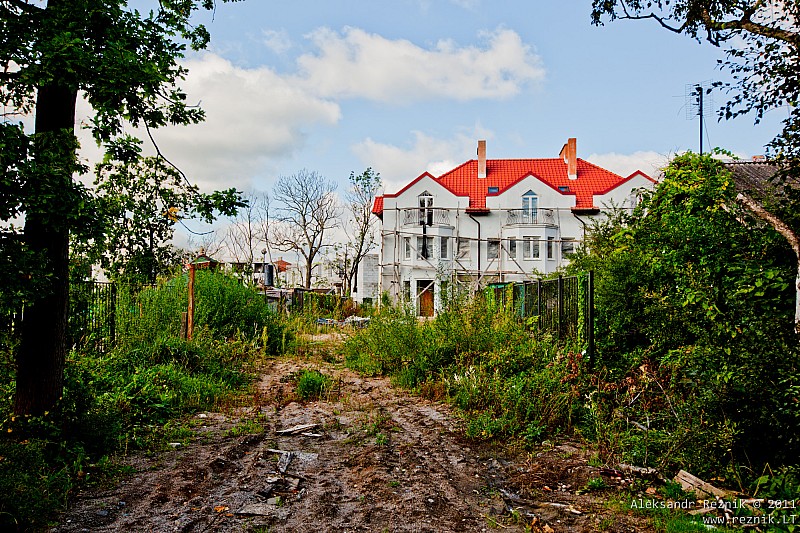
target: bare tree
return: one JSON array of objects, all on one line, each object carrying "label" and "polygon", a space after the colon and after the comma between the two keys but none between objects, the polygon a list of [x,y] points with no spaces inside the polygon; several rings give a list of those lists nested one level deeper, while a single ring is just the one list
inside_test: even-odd
[{"label": "bare tree", "polygon": [[367,168],[361,175],[355,175],[352,171],[349,178],[351,188],[346,195],[348,218],[344,226],[349,238],[344,251],[343,265],[345,272],[345,281],[344,294],[350,295],[360,263],[373,247],[375,243],[376,227],[376,220],[372,213],[372,209],[375,198],[382,184],[379,173],[375,172],[371,168]]},{"label": "bare tree", "polygon": [[249,274],[253,273],[253,265],[262,255],[263,250],[269,251],[268,239],[270,200],[268,193],[259,193],[253,192],[246,197],[247,206],[240,209],[236,217],[231,220],[231,224],[227,227],[224,238],[226,247],[234,260],[245,265],[245,272]]},{"label": "bare tree", "polygon": [[274,200],[282,206],[277,209],[276,223],[270,227],[270,243],[281,251],[295,251],[305,260],[305,273],[303,281],[305,288],[310,288],[314,261],[324,244],[325,231],[334,228],[340,211],[335,194],[336,185],[324,178],[320,173],[304,170],[289,176],[279,176],[273,190]]}]

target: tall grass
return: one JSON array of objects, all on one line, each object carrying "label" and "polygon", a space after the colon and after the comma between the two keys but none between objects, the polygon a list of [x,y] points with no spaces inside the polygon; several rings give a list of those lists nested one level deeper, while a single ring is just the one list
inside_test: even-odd
[{"label": "tall grass", "polygon": [[423,390],[443,390],[447,399],[466,414],[468,436],[479,438],[516,437],[530,444],[552,434],[571,430],[578,392],[574,383],[580,375],[580,355],[557,343],[547,334],[534,333],[517,317],[512,308],[490,299],[457,296],[431,321],[419,321],[409,309],[404,307],[385,307],[373,317],[369,327],[348,338],[344,347],[346,364],[357,371],[374,375],[389,375],[396,385]]},{"label": "tall grass", "polygon": [[66,365],[64,394],[56,409],[42,417],[13,417],[11,411],[14,383],[12,347],[5,345],[0,348],[0,530],[37,530],[45,528],[57,509],[63,508],[74,488],[103,479],[111,470],[108,457],[134,449],[153,451],[165,448],[169,421],[193,411],[217,407],[250,383],[249,365],[279,352],[289,336],[282,320],[269,309],[262,296],[231,278],[211,272],[196,273],[196,330],[192,341],[180,338],[181,314],[186,308],[186,277],[178,277],[153,288],[125,292],[116,306],[117,347],[105,353],[72,353]]}]

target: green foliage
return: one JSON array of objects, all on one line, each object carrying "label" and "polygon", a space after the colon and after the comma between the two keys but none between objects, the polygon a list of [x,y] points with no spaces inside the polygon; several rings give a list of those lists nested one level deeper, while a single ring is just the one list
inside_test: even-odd
[{"label": "green foliage", "polygon": [[125,136],[112,143],[111,152],[96,168],[96,204],[106,224],[93,244],[91,256],[97,257],[102,265],[115,279],[129,283],[154,283],[157,277],[167,274],[179,264],[179,253],[170,243],[174,233],[174,226],[182,219],[198,217],[208,222],[213,222],[215,211],[231,217],[244,204],[239,193],[233,189],[202,195],[196,186],[189,183],[181,172],[160,157],[141,157],[141,141]]},{"label": "green foliage", "polygon": [[799,348],[793,331],[794,255],[782,237],[737,206],[732,179],[719,160],[688,154],[676,157],[665,172],[665,178],[632,215],[618,214],[594,228],[589,238],[590,253],[576,254],[573,267],[596,270],[598,362],[607,372],[589,408],[587,429],[606,422],[605,432],[620,435],[620,440],[608,445],[619,449],[629,461],[665,468],[686,468],[699,475],[728,466],[737,478],[736,463],[757,468],[766,462],[794,462],[800,449],[796,396]]},{"label": "green foliage", "polygon": [[[199,324],[192,342],[179,338],[181,312],[186,306],[185,279],[177,278],[156,286],[135,291],[121,288],[115,313],[119,346],[104,353],[75,354],[66,363],[64,395],[56,408],[40,417],[14,417],[11,412],[11,399],[14,386],[12,355],[8,345],[0,347],[0,501],[0,526],[20,524],[44,527],[55,511],[64,507],[70,492],[89,483],[99,482],[117,472],[107,457],[130,449],[159,450],[177,436],[174,420],[197,410],[211,409],[251,383],[247,368],[256,358],[277,353],[285,334],[284,327],[256,292],[242,287],[232,278],[211,272],[196,273]],[[237,426],[236,432],[258,431],[259,420]],[[230,308],[231,312],[213,312],[212,299]]]},{"label": "green foliage", "polygon": [[756,122],[760,121],[766,112],[788,104],[789,108],[788,117],[783,120],[783,129],[771,143],[776,153],[786,159],[793,168],[793,176],[798,176],[800,156],[800,108],[794,104],[800,100],[800,83],[796,75],[796,65],[800,56],[798,24],[800,17],[800,4],[795,1],[784,1],[773,4],[752,0],[741,1],[719,0],[712,2],[692,0],[593,0],[592,21],[601,25],[603,18],[652,19],[671,31],[685,34],[697,40],[704,38],[714,46],[724,46],[729,60],[719,63],[732,74],[733,81],[729,83],[716,82],[714,87],[723,86],[731,97],[719,112],[720,116],[727,119],[754,112]]},{"label": "green foliage", "polygon": [[[197,331],[206,331],[209,338],[217,340],[240,340],[259,347],[264,354],[275,355],[281,351],[287,340],[288,332],[276,313],[269,307],[263,296],[253,288],[244,285],[236,278],[216,271],[200,270],[195,274],[195,308],[194,323]],[[154,287],[148,287],[138,290],[134,287],[127,287],[121,296],[117,309],[117,326],[121,334],[121,341],[129,346],[143,345],[145,350],[158,351],[160,342],[178,344],[181,331],[182,313],[186,312],[188,299],[188,275],[184,274]]]},{"label": "green foliage", "polygon": [[450,401],[466,414],[466,435],[473,438],[519,437],[528,446],[541,442],[547,435],[570,430],[572,422],[572,413],[579,395],[577,385],[581,367],[580,356],[554,344],[549,335],[534,335],[516,315],[514,309],[481,296],[471,300],[459,295],[432,321],[420,322],[409,309],[401,307],[384,307],[372,317],[370,324],[347,339],[344,348],[346,365],[363,373],[390,375],[396,385],[424,390],[423,385],[438,383]]},{"label": "green foliage", "polygon": [[317,370],[304,370],[298,378],[296,387],[297,395],[305,401],[318,399],[324,395],[330,388],[332,384],[331,378]]}]

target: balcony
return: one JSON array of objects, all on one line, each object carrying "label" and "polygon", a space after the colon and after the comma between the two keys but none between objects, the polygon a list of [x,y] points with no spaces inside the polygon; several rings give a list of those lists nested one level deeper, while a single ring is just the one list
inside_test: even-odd
[{"label": "balcony", "polygon": [[402,210],[402,224],[405,226],[452,226],[449,209],[439,208],[413,208]]},{"label": "balcony", "polygon": [[555,209],[546,209],[540,208],[538,209],[511,209],[507,211],[506,226],[513,226],[551,225],[556,225]]}]

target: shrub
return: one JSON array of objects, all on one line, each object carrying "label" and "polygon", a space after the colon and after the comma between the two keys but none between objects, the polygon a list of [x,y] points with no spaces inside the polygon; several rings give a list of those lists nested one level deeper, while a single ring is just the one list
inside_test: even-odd
[{"label": "shrub", "polygon": [[331,379],[317,370],[304,370],[300,375],[297,381],[296,391],[298,396],[304,400],[309,400],[318,399],[331,387]]},{"label": "shrub", "polygon": [[390,375],[394,384],[412,389],[434,381],[441,383],[448,399],[467,414],[467,435],[473,438],[521,437],[528,445],[540,440],[546,435],[569,430],[580,393],[576,381],[580,375],[580,355],[558,346],[548,334],[532,334],[510,307],[482,297],[469,300],[460,295],[454,298],[434,320],[421,322],[408,309],[401,307],[382,308],[365,329],[357,332],[345,341],[345,361],[348,366],[364,373]]}]

